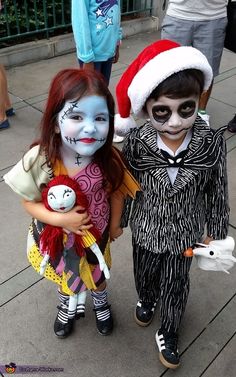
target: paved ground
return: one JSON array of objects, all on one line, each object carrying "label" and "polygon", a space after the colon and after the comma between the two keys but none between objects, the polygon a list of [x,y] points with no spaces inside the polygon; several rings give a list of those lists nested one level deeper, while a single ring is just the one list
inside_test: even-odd
[{"label": "paved ground", "polygon": [[[53,322],[55,317],[57,304],[56,287],[44,279],[40,279],[27,263],[25,249],[27,228],[30,220],[21,207],[19,198],[5,185],[1,178],[0,183],[1,232],[0,247],[0,308],[0,364],[14,362],[19,365],[55,366],[64,368],[64,372],[55,375],[87,377],[150,377],[165,376],[198,377],[236,377],[235,351],[236,347],[236,268],[232,269],[230,274],[200,271],[193,262],[191,290],[186,313],[182,324],[179,347],[182,355],[182,365],[176,372],[166,370],[159,362],[154,337],[155,332],[159,325],[158,313],[149,328],[140,328],[133,322],[133,313],[136,297],[132,273],[131,241],[130,230],[126,230],[124,236],[112,245],[113,263],[112,276],[109,285],[109,297],[112,304],[115,320],[114,333],[108,337],[101,337],[96,331],[90,296],[88,300],[86,318],[77,322],[75,334],[65,340],[58,340],[53,333]],[[0,166],[1,176],[11,168],[21,157],[37,134],[37,126],[41,117],[49,83],[56,72],[64,67],[77,66],[75,54],[67,55],[8,70],[9,89],[17,115],[11,119],[11,128],[0,132]],[[212,126],[218,127],[227,123],[236,111],[236,54],[224,51],[220,74],[216,80],[208,108]],[[115,85],[123,71],[142,48],[159,37],[158,32],[140,34],[125,40],[122,45],[119,64],[114,65],[111,84],[113,94]],[[229,185],[231,209],[230,225],[230,234],[236,237],[236,136],[227,132]],[[46,377],[52,373],[44,373]],[[36,375],[30,372],[29,376]]]}]

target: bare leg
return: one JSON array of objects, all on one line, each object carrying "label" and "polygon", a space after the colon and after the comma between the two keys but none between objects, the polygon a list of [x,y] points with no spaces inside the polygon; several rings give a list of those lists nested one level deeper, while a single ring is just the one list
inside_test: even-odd
[{"label": "bare leg", "polygon": [[6,73],[4,68],[3,65],[0,65],[0,94],[1,92],[0,101],[0,122],[6,119],[6,116],[5,111],[11,107],[11,104],[10,99],[8,94],[7,81]]}]

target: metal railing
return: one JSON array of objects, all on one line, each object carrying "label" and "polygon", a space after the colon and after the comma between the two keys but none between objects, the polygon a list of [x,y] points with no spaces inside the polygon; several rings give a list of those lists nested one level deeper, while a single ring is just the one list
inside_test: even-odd
[{"label": "metal railing", "polygon": [[[39,38],[49,38],[55,31],[59,34],[62,34],[67,31],[71,32],[71,0],[2,0],[3,8],[0,13],[0,47],[5,47],[1,43],[9,41],[13,44],[19,40],[23,41],[36,36]],[[121,10],[122,16],[134,18],[143,15],[150,15],[152,7],[152,0],[121,0]]]}]

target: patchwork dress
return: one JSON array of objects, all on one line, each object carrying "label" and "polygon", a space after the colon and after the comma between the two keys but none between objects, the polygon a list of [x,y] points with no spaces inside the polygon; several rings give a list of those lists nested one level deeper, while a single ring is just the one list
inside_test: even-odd
[{"label": "patchwork dress", "polygon": [[[62,257],[56,262],[49,260],[44,272],[44,277],[58,284],[62,287],[64,293],[71,295],[79,293],[87,289],[96,289],[105,279],[104,274],[100,270],[97,258],[89,247],[96,241],[89,231],[83,240],[86,251],[83,257],[77,255],[73,246],[73,237],[69,236],[66,242]],[[34,146],[15,167],[4,176],[5,182],[17,193],[27,200],[36,201],[41,201],[41,191],[46,184],[55,176],[68,173],[65,168],[59,160],[52,166],[47,161],[45,155],[39,155],[39,146]],[[101,237],[98,245],[104,257],[106,263],[109,268],[111,267],[110,245],[109,234],[110,206],[108,194],[104,187],[104,181],[102,173],[99,167],[95,162],[92,162],[72,178],[79,182],[81,190],[86,196],[88,201],[88,212],[94,225],[100,231]],[[34,218],[29,228],[27,246],[27,254],[29,261],[35,270],[39,272],[43,256],[40,251],[39,244],[40,234],[44,228],[44,224]],[[138,187],[130,174],[125,171],[123,184],[120,189],[124,195],[128,194],[133,196]]]}]

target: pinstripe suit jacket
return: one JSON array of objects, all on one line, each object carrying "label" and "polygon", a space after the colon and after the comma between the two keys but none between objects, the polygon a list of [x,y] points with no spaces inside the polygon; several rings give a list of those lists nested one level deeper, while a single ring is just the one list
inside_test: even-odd
[{"label": "pinstripe suit jacket", "polygon": [[157,131],[148,123],[137,129],[133,129],[126,138],[123,149],[123,153],[128,163],[131,172],[141,185],[142,191],[138,192],[132,207],[130,219],[130,225],[135,243],[155,253],[170,252],[174,254],[179,254],[195,243],[202,240],[204,230],[215,239],[222,239],[227,237],[229,216],[225,141],[223,135],[225,128],[215,131],[210,129],[198,116],[193,128],[193,133],[183,165],[179,168],[175,183],[171,184],[166,168],[166,162],[157,146]]}]

